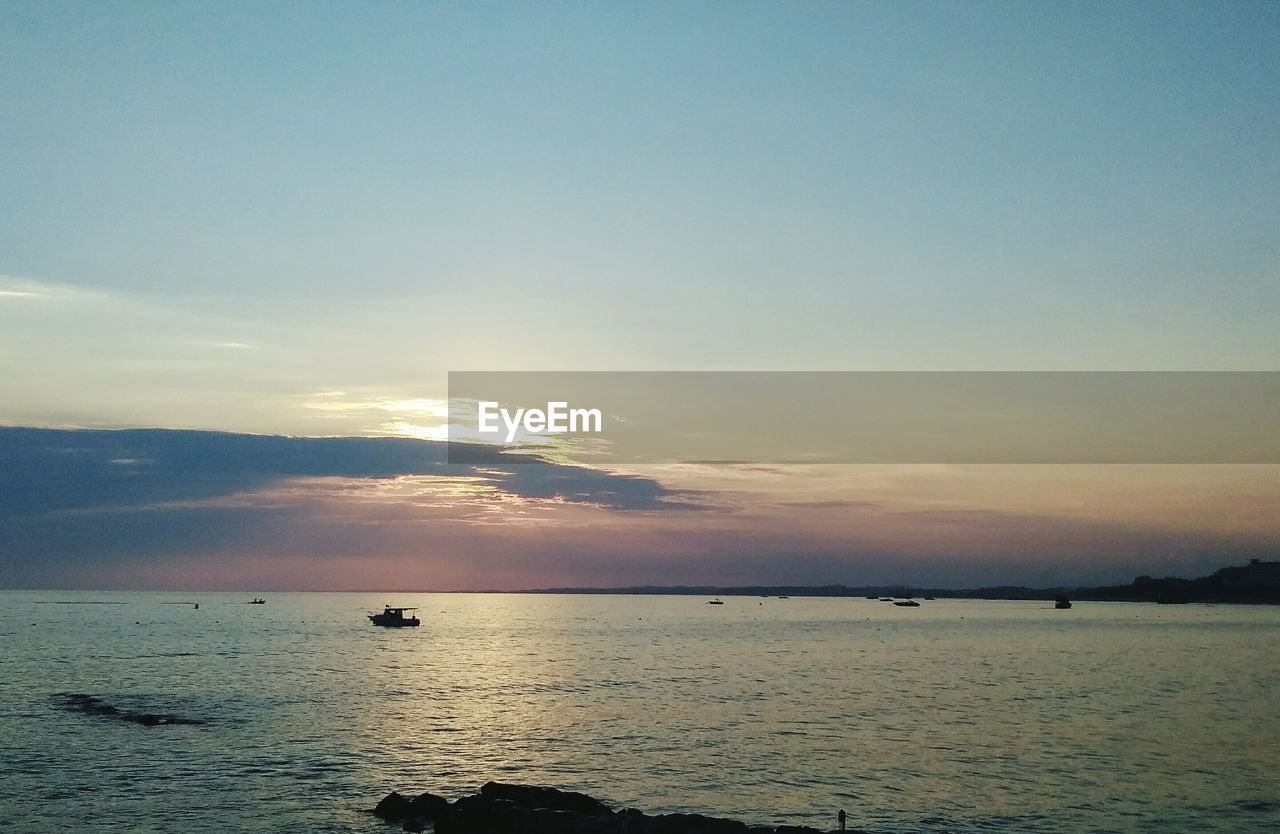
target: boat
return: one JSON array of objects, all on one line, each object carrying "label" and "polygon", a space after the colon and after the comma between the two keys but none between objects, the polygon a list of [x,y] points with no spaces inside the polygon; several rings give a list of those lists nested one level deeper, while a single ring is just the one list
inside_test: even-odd
[{"label": "boat", "polygon": [[723,601],[717,598],[713,600],[708,601],[707,604],[712,605],[724,605]]},{"label": "boat", "polygon": [[265,599],[261,598],[256,598],[245,604],[260,605],[265,604]]},{"label": "boat", "polygon": [[881,597],[880,596],[879,601],[884,602],[892,602],[894,598],[888,597]]},{"label": "boat", "polygon": [[415,616],[406,617],[404,612],[415,612],[418,608],[394,607],[387,606],[381,614],[371,614],[367,616],[374,625],[386,627],[415,627],[420,625],[420,620]]},{"label": "boat", "polygon": [[1072,604],[1068,597],[1064,594],[1058,594],[1055,599],[1055,609],[1063,610],[1072,608]]},{"label": "boat", "polygon": [[920,603],[912,599],[908,599],[904,600],[898,600],[893,602],[893,605],[901,607],[920,607]]}]

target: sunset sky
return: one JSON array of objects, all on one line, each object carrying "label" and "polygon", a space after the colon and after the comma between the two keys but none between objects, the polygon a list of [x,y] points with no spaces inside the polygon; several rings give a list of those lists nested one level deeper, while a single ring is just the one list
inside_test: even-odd
[{"label": "sunset sky", "polygon": [[604,471],[555,464],[446,466],[438,441],[449,370],[1280,370],[1280,7],[1273,3],[1028,3],[240,4],[7,2],[0,11],[0,427],[0,587],[477,589],[583,585],[786,582],[981,584],[1124,581],[1139,573],[1194,573],[1280,551],[1280,466],[640,466]]}]

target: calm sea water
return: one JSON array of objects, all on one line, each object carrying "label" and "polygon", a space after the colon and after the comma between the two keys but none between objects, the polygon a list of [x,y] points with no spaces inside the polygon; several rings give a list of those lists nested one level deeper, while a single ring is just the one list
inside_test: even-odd
[{"label": "calm sea water", "polygon": [[[728,599],[719,607],[693,597],[595,596],[272,594],[264,606],[244,605],[250,594],[2,592],[0,604],[0,828],[17,832],[126,831],[386,832],[366,811],[391,788],[459,795],[490,779],[557,785],[649,811],[689,810],[766,823],[792,822],[833,828],[837,809],[847,808],[852,825],[883,832],[1259,831],[1280,828],[1280,608],[1079,603],[1067,612],[1043,603],[940,601],[909,610],[863,599]],[[150,727],[63,711],[52,695],[64,691],[92,693],[123,707],[206,719],[205,725]],[[423,628],[385,631],[368,625],[363,614],[386,602],[422,606]]]}]

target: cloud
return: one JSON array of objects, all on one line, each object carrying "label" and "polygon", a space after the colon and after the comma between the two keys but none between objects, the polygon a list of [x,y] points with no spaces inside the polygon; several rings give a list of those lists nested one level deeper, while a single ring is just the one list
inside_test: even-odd
[{"label": "cloud", "polygon": [[40,282],[16,276],[0,274],[0,302],[6,301],[59,300],[82,300],[86,298],[97,297],[95,293],[61,285]]},{"label": "cloud", "polygon": [[525,459],[512,462],[493,455],[482,464],[450,465],[446,460],[446,444],[402,438],[309,438],[158,429],[84,430],[0,428],[0,518],[55,512],[133,508],[179,501],[194,501],[254,490],[289,479],[335,477],[362,479],[388,479],[401,476],[474,477],[518,496],[606,506],[618,510],[661,510],[672,493],[650,478]]},{"label": "cloud", "polygon": [[366,425],[327,426],[316,432],[313,417],[290,396],[293,391],[341,387],[327,377],[334,372],[333,362],[317,360],[309,347],[301,347],[282,315],[257,311],[252,301],[219,302],[124,292],[0,275],[0,424],[52,426],[159,426],[275,433],[369,434]]},{"label": "cloud", "polygon": [[[520,464],[488,447],[468,465],[448,464],[443,443],[391,437],[295,437],[152,429],[92,430],[0,428],[0,587],[315,589],[505,589],[583,585],[824,583],[950,585],[1125,581],[1140,573],[1193,573],[1275,551],[1275,521],[1250,523],[1275,504],[1274,468],[1216,470],[1159,468],[1057,473],[1057,484],[1021,468],[938,469],[846,467],[807,468],[653,467],[625,474],[530,459]],[[1174,525],[1133,510],[1108,516],[1080,500],[1115,506],[1118,494],[1138,491],[1181,506],[1227,496],[1212,508],[1217,525]],[[1060,503],[1071,512],[1050,513]]]},{"label": "cloud", "polygon": [[420,532],[423,520],[437,525],[506,520],[514,524],[538,521],[543,506],[624,512],[657,512],[689,506],[672,500],[681,496],[652,479],[537,461],[514,462],[497,458],[473,465],[447,464],[445,444],[402,438],[307,438],[156,429],[84,430],[0,428],[0,584],[25,585],[60,565],[92,570],[143,554],[153,564],[221,547],[263,546],[266,540],[254,542],[255,529],[343,529],[342,536],[386,522]]}]

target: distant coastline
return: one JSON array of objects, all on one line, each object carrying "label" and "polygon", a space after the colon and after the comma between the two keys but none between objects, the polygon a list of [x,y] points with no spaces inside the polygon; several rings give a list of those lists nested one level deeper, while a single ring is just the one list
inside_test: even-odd
[{"label": "distant coastline", "polygon": [[1280,604],[1280,562],[1255,559],[1244,565],[1223,568],[1207,576],[1193,579],[1141,576],[1124,585],[1036,588],[1021,586],[994,586],[966,589],[953,589],[898,585],[855,586],[839,584],[820,585],[688,586],[632,586],[603,588],[575,587],[532,589],[511,592],[526,594],[600,594],[827,597],[931,597],[955,599],[1016,600],[1051,600],[1064,593],[1074,600],[1174,603],[1221,603]]},{"label": "distant coastline", "polygon": [[[1076,601],[1098,601],[1167,603],[1280,604],[1280,561],[1253,559],[1245,565],[1229,566],[1199,578],[1139,576],[1127,584],[1093,586],[1065,585],[1042,587],[1003,585],[956,589],[905,584],[859,585],[834,584],[816,585],[659,585],[592,587],[556,587],[510,590],[494,588],[465,589],[397,588],[292,591],[288,588],[150,589],[141,592],[158,594],[225,593],[316,593],[417,594],[424,593],[550,595],[644,595],[667,596],[858,598],[873,597],[1042,601],[1064,596]],[[95,589],[47,587],[0,587],[0,591],[63,591],[85,593]],[[59,600],[63,604],[125,604],[107,601]],[[127,588],[109,588],[96,590],[112,593],[141,591]],[[181,600],[173,604],[193,605],[191,600]]]}]

